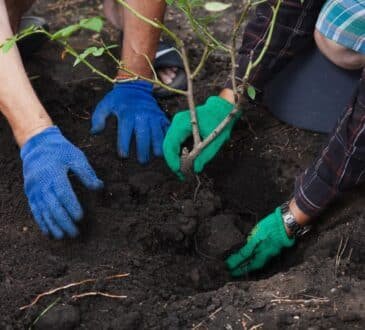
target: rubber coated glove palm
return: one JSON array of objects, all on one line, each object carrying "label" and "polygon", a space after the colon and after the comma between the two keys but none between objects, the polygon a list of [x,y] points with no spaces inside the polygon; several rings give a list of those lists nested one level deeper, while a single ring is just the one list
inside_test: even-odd
[{"label": "rubber coated glove palm", "polygon": [[83,217],[83,211],[73,190],[68,177],[68,172],[72,171],[88,189],[94,190],[103,187],[103,182],[99,180],[82,151],[77,148],[67,140],[56,126],[53,126],[32,137],[21,149],[21,157],[23,161],[23,171],[25,190],[32,213],[42,232],[46,235],[52,236],[57,239],[63,238],[65,234],[71,237],[77,236],[78,232],[75,222],[78,222]]},{"label": "rubber coated glove palm", "polygon": [[162,145],[165,134],[169,125],[169,122],[164,113],[160,108],[152,94],[153,84],[139,80],[137,81],[122,83],[116,83],[112,91],[107,94],[104,98],[97,106],[92,117],[92,126],[91,133],[95,134],[101,132],[105,127],[106,120],[110,115],[114,115],[118,121],[118,151],[121,157],[128,157],[129,153],[132,136],[135,134],[137,153],[137,158],[140,163],[148,163],[150,156],[151,145],[155,156],[162,156]]},{"label": "rubber coated glove palm", "polygon": [[272,213],[258,223],[251,232],[248,238],[245,246],[236,253],[232,255],[226,260],[226,264],[232,276],[237,277],[244,275],[252,271],[259,270],[273,257],[279,255],[282,249],[285,248],[292,247],[295,242],[295,238],[288,238],[283,221],[280,206]]},{"label": "rubber coated glove palm", "polygon": [[[190,111],[184,111],[176,114],[173,119],[172,123],[166,135],[163,146],[164,154],[167,163],[171,170],[181,178],[183,178],[180,168],[180,160],[181,146],[188,137],[192,135],[192,128],[190,115]],[[212,96],[207,99],[206,103],[197,107],[196,109],[199,126],[200,134],[202,138],[206,138],[227,116],[235,106],[219,96]],[[194,172],[199,173],[203,170],[204,166],[215,156],[225,142],[229,140],[232,129],[239,116],[238,114],[226,127],[216,139],[209,144],[194,161]]]}]

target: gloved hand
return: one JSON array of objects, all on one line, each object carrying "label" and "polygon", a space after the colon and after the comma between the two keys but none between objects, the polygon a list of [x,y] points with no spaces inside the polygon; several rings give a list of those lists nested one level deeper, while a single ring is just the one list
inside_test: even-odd
[{"label": "gloved hand", "polygon": [[165,134],[169,125],[169,122],[164,113],[160,108],[152,94],[152,84],[148,82],[137,80],[137,81],[122,83],[116,83],[112,91],[107,94],[102,101],[98,104],[92,117],[92,124],[91,133],[95,134],[101,132],[105,127],[106,118],[112,115],[116,116],[118,121],[118,151],[121,157],[128,157],[132,135],[135,134],[137,151],[137,158],[140,163],[145,163],[149,162],[151,145],[155,156],[162,156],[162,145]]},{"label": "gloved hand", "polygon": [[293,246],[295,242],[295,238],[289,238],[286,232],[281,213],[280,206],[272,213],[258,223],[251,232],[244,247],[240,249],[237,253],[233,254],[225,261],[230,273],[234,277],[238,277],[262,268],[271,258],[280,254],[281,250],[285,247],[289,248]]},{"label": "gloved hand", "polygon": [[75,237],[79,233],[75,223],[81,220],[83,216],[83,211],[73,190],[68,177],[68,172],[72,171],[88,189],[96,190],[103,187],[103,182],[99,180],[82,152],[67,140],[63,136],[59,129],[55,126],[44,130],[27,141],[21,150],[21,157],[23,161],[23,171],[25,191],[32,213],[42,232],[46,235],[50,235],[57,239],[63,238],[66,234],[71,237]]},{"label": "gloved hand", "polygon": [[[180,161],[181,146],[186,139],[192,134],[192,127],[191,123],[190,112],[187,110],[176,114],[173,119],[172,123],[166,135],[163,146],[164,154],[167,163],[171,170],[181,178],[184,177],[180,170]],[[206,138],[224,119],[233,109],[233,104],[218,96],[212,96],[207,99],[206,103],[197,107],[196,109],[200,133],[202,138]],[[239,113],[226,127],[216,139],[209,144],[194,161],[194,172],[199,173],[203,170],[204,166],[215,156],[222,146],[230,137],[232,129],[239,116]]]}]

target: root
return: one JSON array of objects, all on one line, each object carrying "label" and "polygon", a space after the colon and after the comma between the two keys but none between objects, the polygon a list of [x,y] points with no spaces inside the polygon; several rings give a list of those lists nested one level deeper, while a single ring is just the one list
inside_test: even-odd
[{"label": "root", "polygon": [[200,179],[198,175],[195,175],[197,181],[197,185],[195,189],[193,199],[194,203],[196,202],[199,191],[201,187],[201,183],[202,184]]},{"label": "root", "polygon": [[[339,246],[338,247],[338,248],[335,260],[335,268],[334,273],[336,278],[337,277],[339,268],[340,266],[343,255],[347,247],[349,239],[349,237],[348,236],[344,242],[343,238],[342,236]],[[352,252],[352,250],[349,255],[350,256]]]},{"label": "root", "polygon": [[[37,296],[30,304],[21,307],[18,309],[23,310],[29,308],[35,305],[42,298],[46,296],[48,296],[63,290],[74,287],[89,283],[94,283],[99,280],[97,279],[88,279],[81,281],[72,283],[56,288],[50,290],[42,293]],[[126,274],[119,274],[106,277],[105,280],[109,280],[114,279],[127,277],[131,274],[127,273],[124,273]]]},{"label": "root", "polygon": [[103,292],[98,291],[94,291],[92,292],[86,292],[81,294],[73,295],[71,298],[71,299],[76,300],[84,297],[95,296],[101,296],[110,298],[115,299],[124,299],[128,297],[124,295],[116,295]]}]

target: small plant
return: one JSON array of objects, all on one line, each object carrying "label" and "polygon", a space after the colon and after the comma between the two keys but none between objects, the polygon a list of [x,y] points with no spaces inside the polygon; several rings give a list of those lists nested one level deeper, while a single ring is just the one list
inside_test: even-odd
[{"label": "small plant", "polygon": [[[253,86],[249,85],[250,75],[253,69],[259,65],[265,54],[271,41],[274,28],[282,0],[278,0],[276,4],[272,9],[272,19],[267,32],[263,47],[259,55],[255,59],[252,51],[244,77],[240,78],[236,76],[236,45],[238,34],[251,9],[260,4],[267,2],[267,0],[242,0],[242,11],[232,26],[231,36],[229,45],[220,41],[209,31],[209,25],[217,21],[217,14],[229,8],[231,4],[227,3],[198,0],[166,0],[167,4],[174,6],[184,14],[189,24],[201,43],[203,50],[198,64],[195,68],[191,67],[184,42],[178,35],[169,29],[161,22],[147,18],[134,9],[124,0],[115,0],[121,5],[140,19],[163,32],[174,41],[183,61],[184,67],[187,77],[187,91],[174,89],[163,83],[159,78],[149,58],[143,53],[153,72],[153,78],[144,77],[137,75],[112,54],[111,49],[118,45],[107,45],[101,40],[99,46],[92,46],[79,53],[73,48],[69,41],[70,37],[80,30],[87,30],[99,33],[103,30],[103,20],[99,17],[84,19],[79,22],[52,33],[41,28],[31,27],[6,40],[0,47],[4,53],[8,52],[18,41],[32,34],[44,34],[51,40],[59,43],[64,49],[65,54],[69,54],[75,58],[74,66],[83,63],[93,72],[109,82],[114,83],[115,79],[100,71],[89,61],[89,57],[99,57],[107,54],[115,63],[117,68],[131,75],[132,79],[142,79],[158,85],[176,93],[187,97],[190,111],[194,144],[191,150],[184,148],[182,152],[181,163],[181,171],[186,175],[191,174],[193,162],[203,149],[211,143],[223,130],[233,118],[239,114],[243,95],[247,94],[250,98],[255,99],[256,92]],[[213,131],[210,135],[202,139],[199,129],[194,98],[194,81],[204,67],[210,55],[217,50],[229,56],[231,64],[231,75],[232,87],[235,98],[235,107],[230,113]],[[204,8],[212,15],[201,17],[195,14],[196,8]]]}]

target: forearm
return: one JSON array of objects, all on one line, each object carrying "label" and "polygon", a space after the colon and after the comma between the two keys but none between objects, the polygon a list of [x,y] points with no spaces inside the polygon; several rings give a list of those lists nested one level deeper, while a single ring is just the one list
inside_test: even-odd
[{"label": "forearm", "polygon": [[[5,54],[0,50],[0,79],[2,83],[0,87],[0,110],[7,119],[12,129],[18,144],[21,146],[32,136],[52,124],[51,120],[36,95],[25,72],[18,50],[15,46],[11,51]],[[5,5],[4,0],[0,0],[0,44],[12,35],[11,29]]]},{"label": "forearm", "polygon": [[[330,135],[327,143],[319,154],[317,158],[297,179],[294,195],[295,204],[298,210],[299,217],[303,220],[303,224],[320,214],[329,204],[343,192],[350,190],[365,182],[365,177],[364,173],[365,165],[365,68],[359,83],[352,99],[349,105],[339,119],[335,128]],[[303,218],[301,213],[308,216]]]},{"label": "forearm", "polygon": [[[125,66],[136,74],[148,77],[152,77],[152,71],[145,57],[146,55],[153,63],[161,31],[153,27],[136,16],[125,8],[123,18],[123,25],[124,37],[121,57]],[[127,3],[142,15],[150,19],[155,20],[162,21],[165,12],[166,4],[164,0],[128,0]]]}]

